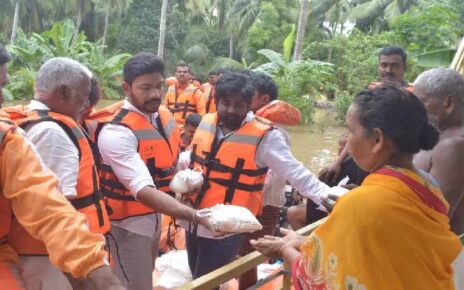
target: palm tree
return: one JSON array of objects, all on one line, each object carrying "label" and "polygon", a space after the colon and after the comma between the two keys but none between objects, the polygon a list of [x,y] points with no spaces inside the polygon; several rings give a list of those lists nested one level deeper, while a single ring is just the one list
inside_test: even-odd
[{"label": "palm tree", "polygon": [[418,4],[422,0],[315,0],[311,2],[311,9],[309,13],[309,17],[317,17],[321,15],[324,19],[334,24],[342,24],[349,20],[356,22],[356,26],[363,31],[369,30],[380,23],[391,20],[395,17],[404,13]]},{"label": "palm tree", "polygon": [[304,37],[306,24],[307,20],[308,10],[308,0],[300,0],[300,9],[299,16],[298,25],[295,43],[294,58],[294,60],[298,60],[302,59],[303,47]]},{"label": "palm tree", "polygon": [[230,9],[227,15],[228,17],[226,23],[226,29],[230,35],[229,36],[229,58],[233,58],[234,52],[235,39],[243,39],[245,35],[248,30],[254,23],[260,11],[261,4],[262,0],[237,0],[231,3]]},{"label": "palm tree", "polygon": [[164,52],[165,35],[166,31],[166,24],[167,12],[168,0],[163,0],[162,2],[160,20],[159,38],[157,54],[160,58],[163,58]]},{"label": "palm tree", "polygon": [[16,33],[18,25],[19,17],[19,13],[21,1],[20,0],[16,0],[15,4],[14,17],[13,22],[11,35],[10,40],[11,44],[13,44],[16,37]]},{"label": "palm tree", "polygon": [[104,10],[105,14],[105,21],[103,34],[102,39],[102,43],[103,47],[105,47],[107,38],[109,23],[110,23],[110,14],[115,12],[119,14],[123,13],[126,9],[127,10],[132,2],[132,0],[93,0],[97,5],[98,6]]},{"label": "palm tree", "polygon": [[82,22],[82,18],[84,11],[86,3],[86,0],[78,0],[77,5],[77,17],[75,31],[73,37],[73,42],[75,42],[76,41],[79,34],[80,28]]}]

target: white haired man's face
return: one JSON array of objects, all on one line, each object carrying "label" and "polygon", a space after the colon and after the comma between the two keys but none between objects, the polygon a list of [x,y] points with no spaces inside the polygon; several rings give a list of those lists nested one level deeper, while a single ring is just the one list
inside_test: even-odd
[{"label": "white haired man's face", "polygon": [[79,117],[81,111],[85,108],[89,106],[90,81],[89,79],[82,79],[80,85],[75,88],[64,86],[58,88],[58,92],[60,101],[60,107],[61,113],[77,121]]}]

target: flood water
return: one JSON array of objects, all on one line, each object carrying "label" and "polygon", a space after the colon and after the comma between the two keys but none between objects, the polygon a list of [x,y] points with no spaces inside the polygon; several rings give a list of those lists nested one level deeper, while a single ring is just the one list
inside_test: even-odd
[{"label": "flood water", "polygon": [[[315,114],[313,124],[288,128],[292,141],[292,151],[295,157],[303,163],[308,168],[316,174],[325,166],[329,164],[336,157],[338,145],[338,140],[345,130],[335,119],[335,113],[322,110],[318,110]],[[26,104],[30,101],[15,101],[13,102],[5,102],[2,107],[6,107],[18,104]],[[114,100],[101,100],[98,105],[99,109],[115,102]]]}]

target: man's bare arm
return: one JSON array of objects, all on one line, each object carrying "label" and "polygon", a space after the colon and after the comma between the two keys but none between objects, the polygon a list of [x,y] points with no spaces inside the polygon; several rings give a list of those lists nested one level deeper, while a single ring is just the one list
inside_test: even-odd
[{"label": "man's bare arm", "polygon": [[449,216],[453,218],[454,211],[462,200],[464,192],[464,138],[450,138],[442,141],[435,147],[432,156],[430,174],[436,178],[445,197],[450,205]]}]

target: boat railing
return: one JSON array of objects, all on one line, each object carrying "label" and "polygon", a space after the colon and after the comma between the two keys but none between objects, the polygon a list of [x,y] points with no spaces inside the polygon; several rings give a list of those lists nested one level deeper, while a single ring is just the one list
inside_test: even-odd
[{"label": "boat railing", "polygon": [[[218,269],[196,279],[178,288],[181,290],[189,290],[193,289],[204,290],[213,289],[220,286],[222,284],[239,277],[243,274],[256,267],[267,260],[265,256],[257,251],[253,252],[240,258]],[[309,234],[325,221],[325,219],[321,219],[321,220],[306,226],[296,232],[305,236]],[[287,290],[291,289],[291,281],[289,273],[289,266],[285,264],[284,269],[280,274],[284,275],[283,280],[283,285],[282,289]]]}]

